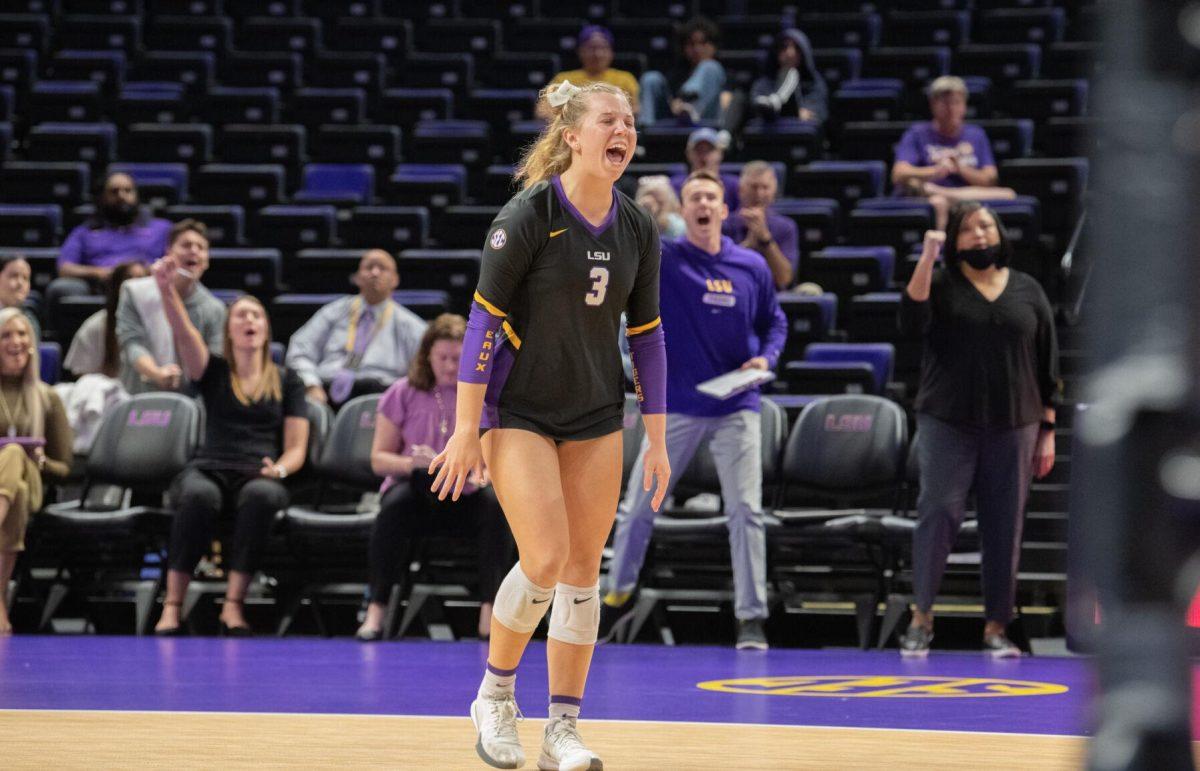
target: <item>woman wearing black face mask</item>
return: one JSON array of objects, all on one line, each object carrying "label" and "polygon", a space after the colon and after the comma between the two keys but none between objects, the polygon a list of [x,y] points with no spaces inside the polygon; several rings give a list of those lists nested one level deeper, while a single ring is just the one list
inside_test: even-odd
[{"label": "woman wearing black face mask", "polygon": [[[985,609],[984,650],[996,658],[1021,655],[1004,633],[1012,614],[1024,508],[1031,477],[1044,477],[1052,468],[1055,456],[1055,406],[1060,392],[1056,335],[1051,307],[1040,285],[1030,275],[1008,268],[1012,249],[996,214],[977,202],[960,203],[951,213],[946,233],[928,231],[920,260],[901,300],[900,323],[902,333],[923,335],[925,342],[920,385],[916,402],[919,439],[916,446],[920,470],[917,525],[913,545],[914,612],[912,622],[902,641],[903,656],[925,656],[932,640],[932,606],[951,550],[963,520],[969,491],[975,489],[982,559],[982,579]],[[935,272],[934,266],[944,242],[945,269]]]}]

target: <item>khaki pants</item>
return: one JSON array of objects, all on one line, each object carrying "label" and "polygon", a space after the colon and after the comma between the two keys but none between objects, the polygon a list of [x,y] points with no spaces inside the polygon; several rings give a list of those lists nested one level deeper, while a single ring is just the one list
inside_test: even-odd
[{"label": "khaki pants", "polygon": [[37,465],[19,445],[11,444],[0,449],[0,495],[10,500],[7,514],[0,518],[0,551],[6,552],[21,551],[25,549],[24,539],[31,512],[41,509],[43,497],[43,484],[40,471]]}]

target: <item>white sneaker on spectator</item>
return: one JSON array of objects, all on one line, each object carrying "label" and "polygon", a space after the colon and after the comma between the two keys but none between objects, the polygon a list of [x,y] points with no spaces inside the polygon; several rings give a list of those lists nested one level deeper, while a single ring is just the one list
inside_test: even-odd
[{"label": "white sneaker on spectator", "polygon": [[550,719],[546,725],[543,743],[537,766],[540,771],[602,771],[603,764],[599,757],[584,745],[580,736],[577,725],[577,719],[569,716],[559,716]]},{"label": "white sneaker on spectator", "polygon": [[480,694],[471,704],[470,714],[478,735],[476,746],[477,753],[484,762],[496,768],[515,769],[524,766],[525,757],[517,731],[517,721],[523,717],[512,694],[505,694],[497,699]]}]

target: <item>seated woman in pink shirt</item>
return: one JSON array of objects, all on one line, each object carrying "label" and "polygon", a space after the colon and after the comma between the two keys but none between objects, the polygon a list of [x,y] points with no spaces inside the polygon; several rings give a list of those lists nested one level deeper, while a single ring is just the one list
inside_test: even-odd
[{"label": "seated woman in pink shirt", "polygon": [[466,320],[460,315],[443,314],[429,324],[406,377],[396,382],[380,397],[371,457],[374,473],[386,477],[381,489],[381,506],[369,545],[370,601],[366,618],[355,637],[366,642],[381,640],[385,610],[391,590],[410,563],[412,539],[430,535],[455,535],[476,540],[478,547],[478,591],[482,600],[478,630],[481,638],[486,638],[490,629],[492,600],[514,560],[512,539],[497,498],[485,479],[474,479],[457,501],[439,501],[430,490],[432,479],[427,471],[431,460],[444,449],[455,428],[457,380]]}]

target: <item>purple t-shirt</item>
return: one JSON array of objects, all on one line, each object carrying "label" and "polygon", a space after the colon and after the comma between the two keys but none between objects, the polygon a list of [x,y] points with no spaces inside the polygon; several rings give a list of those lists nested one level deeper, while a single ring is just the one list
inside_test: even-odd
[{"label": "purple t-shirt", "polygon": [[163,255],[166,251],[167,241],[172,224],[167,219],[149,218],[137,222],[128,227],[119,229],[101,228],[94,229],[86,223],[78,226],[71,231],[62,245],[57,263],[60,267],[66,263],[70,263],[94,267],[113,267],[121,263],[135,261],[149,264]]},{"label": "purple t-shirt", "polygon": [[[935,165],[944,157],[956,157],[961,166],[979,169],[996,165],[987,135],[981,127],[964,123],[959,137],[947,137],[937,132],[932,123],[921,123],[908,128],[896,148],[895,161],[904,161],[914,166],[923,167]],[[954,174],[937,181],[938,185],[946,187],[961,187],[969,185],[961,175]]]},{"label": "purple t-shirt", "polygon": [[[740,202],[739,189],[739,175],[721,173],[720,177],[724,187],[724,199],[731,212],[736,211],[739,207]],[[677,195],[682,195],[682,187],[690,172],[670,176],[670,182]]]},{"label": "purple t-shirt", "polygon": [[763,355],[774,368],[787,338],[787,320],[779,305],[771,273],[763,257],[723,236],[719,253],[709,254],[685,239],[662,240],[660,305],[662,324],[665,333],[668,365],[667,412],[700,417],[719,417],[743,410],[759,410],[760,393],[753,389],[721,401],[695,391],[696,384],[737,369],[752,357]]},{"label": "purple t-shirt", "polygon": [[[435,386],[433,390],[425,391],[410,386],[407,377],[394,382],[382,396],[378,404],[377,413],[395,425],[401,432],[401,446],[389,449],[404,456],[411,456],[413,446],[426,445],[438,454],[444,449],[455,429],[456,409],[456,386]],[[398,481],[396,477],[388,476],[383,483],[380,492],[385,492]],[[464,495],[476,491],[475,486],[469,484],[464,487]]]},{"label": "purple t-shirt", "polygon": [[[795,222],[791,219],[768,210],[766,214],[766,223],[768,230],[783,254],[793,267],[793,275],[798,275],[799,267],[799,256],[798,229]],[[745,240],[748,230],[739,213],[734,213],[723,223],[722,232],[738,244]]]}]

